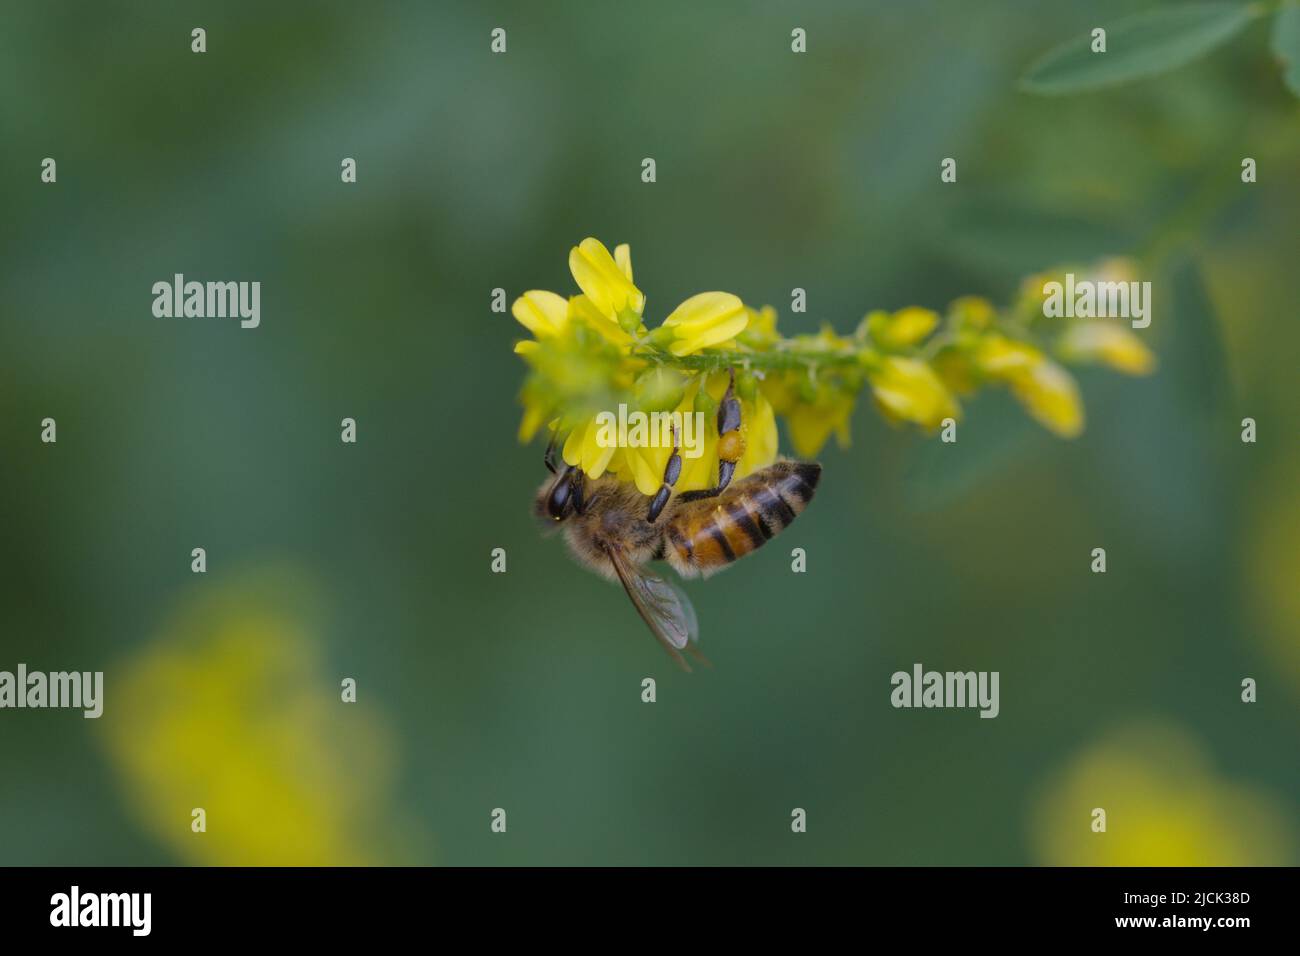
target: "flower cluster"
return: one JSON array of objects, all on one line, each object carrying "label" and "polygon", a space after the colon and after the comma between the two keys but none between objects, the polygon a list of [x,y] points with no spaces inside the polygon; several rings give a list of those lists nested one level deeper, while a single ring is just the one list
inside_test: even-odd
[{"label": "flower cluster", "polygon": [[[562,444],[563,459],[595,479],[608,472],[652,495],[659,488],[671,447],[614,447],[598,439],[597,414],[622,404],[641,411],[703,412],[709,429],[702,456],[684,461],[678,491],[709,488],[719,465],[714,415],[734,372],[736,392],[742,407],[743,455],[734,474],[737,479],[772,462],[778,453],[777,418],[783,419],[796,454],[814,457],[833,433],[842,446],[849,443],[851,414],[864,388],[887,419],[932,431],[962,417],[962,400],[983,386],[1005,386],[1033,418],[1060,436],[1073,437],[1083,429],[1083,408],[1075,380],[1061,363],[1101,363],[1128,374],[1146,374],[1154,368],[1154,356],[1131,330],[1114,320],[1049,320],[1042,317],[1042,276],[1028,278],[1017,301],[1001,311],[980,297],[960,297],[942,313],[919,307],[869,312],[851,335],[839,335],[827,326],[815,334],[781,337],[773,308],[754,309],[729,292],[704,292],[686,299],[652,330],[645,323],[646,296],[635,283],[629,246],[619,244],[612,254],[598,239],[588,238],[571,250],[568,266],[581,293],[567,298],[549,291],[527,291],[512,304],[513,315],[534,337],[515,346],[531,369],[520,397],[525,410],[519,438],[528,442],[544,425]],[[1127,266],[1112,260],[1092,274],[1116,280]]]}]

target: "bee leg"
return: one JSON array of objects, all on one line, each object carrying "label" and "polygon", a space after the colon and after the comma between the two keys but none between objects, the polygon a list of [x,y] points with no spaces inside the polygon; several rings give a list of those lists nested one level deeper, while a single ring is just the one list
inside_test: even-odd
[{"label": "bee leg", "polygon": [[735,373],[732,367],[728,386],[718,410],[717,423],[719,438],[718,448],[719,454],[719,481],[714,493],[721,493],[729,484],[734,474],[737,463],[743,455],[745,450],[744,438],[740,430],[742,422],[741,404],[735,396]]},{"label": "bee leg", "polygon": [[730,371],[730,381],[719,406],[717,417],[719,467],[717,486],[711,489],[684,493],[681,500],[698,500],[717,496],[730,484],[738,462],[745,453],[745,440],[741,432],[742,418],[740,401],[735,397],[735,375],[733,367]]},{"label": "bee leg", "polygon": [[573,466],[570,470],[571,495],[572,505],[575,512],[580,515],[584,514],[585,510],[584,492],[585,484],[585,476],[580,466]]},{"label": "bee leg", "polygon": [[666,465],[662,484],[651,501],[646,519],[648,523],[654,523],[671,497],[673,487],[680,474],[682,465],[679,447],[677,430],[675,425],[673,429],[674,442],[673,451]]},{"label": "bee leg", "polygon": [[557,467],[555,459],[555,450],[557,437],[557,433],[553,431],[544,454],[544,464],[550,473],[557,474]]}]

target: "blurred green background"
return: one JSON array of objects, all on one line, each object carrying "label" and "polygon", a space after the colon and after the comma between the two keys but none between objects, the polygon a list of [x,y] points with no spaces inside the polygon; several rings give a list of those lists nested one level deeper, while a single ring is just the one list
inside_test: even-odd
[{"label": "blurred green background", "polygon": [[[1018,74],[1043,50],[1148,3],[786,3],[25,3],[0,5],[0,371],[0,669],[104,670],[105,713],[0,710],[0,864],[317,863],[744,864],[1297,863],[1300,511],[1295,435],[1300,128],[1261,23],[1192,67],[1108,92],[1045,100],[1016,91]],[[819,497],[781,541],[716,579],[691,586],[713,670],[677,674],[618,589],[579,569],[529,515],[543,448],[517,445],[520,327],[488,308],[492,288],[572,290],[567,250],[587,235],[630,244],[652,316],[707,288],[778,307],[785,333],[853,327],[867,309],[942,305],[968,292],[1006,303],[1030,271],[1112,255],[1148,255],[1160,371],[1149,379],[1083,374],[1089,429],[1074,443],[1051,438],[996,394],[974,401],[956,447],[886,426],[864,400],[849,449],[827,448]],[[889,675],[912,666],[1001,672],[1001,715],[891,709]],[[197,279],[262,281],[262,323],[152,317],[150,285],[180,272]],[[939,160],[958,158],[958,184],[939,183]],[[489,54],[489,30],[507,28],[508,54]],[[789,314],[791,288],[808,289],[809,313]],[[790,574],[789,548],[808,550],[808,574]],[[1259,183],[1240,183],[1241,157],[1259,160]],[[1089,573],[1091,548],[1107,548],[1109,573]],[[1110,813],[1106,836],[1088,831],[1094,806]],[[1241,678],[1259,681],[1259,703],[1240,703]],[[357,445],[339,442],[342,417],[358,420]],[[359,182],[340,183],[341,158],[357,158]],[[790,53],[791,28],[807,29],[808,54]],[[190,573],[193,547],[207,548],[208,574]],[[38,181],[45,156],[58,160],[58,184]],[[342,678],[358,680],[358,703],[339,702]],[[1244,416],[1258,420],[1258,444],[1239,441]],[[495,547],[508,549],[508,574],[489,573]],[[658,703],[640,702],[643,677],[658,679]],[[57,419],[58,444],[39,442],[44,417]],[[791,833],[791,808],[807,809],[808,833]],[[508,811],[508,834],[489,832],[494,807]],[[207,29],[207,54],[189,52],[194,26]],[[192,807],[207,809],[207,833],[190,832]],[[639,181],[645,156],[657,159],[658,183]]]}]

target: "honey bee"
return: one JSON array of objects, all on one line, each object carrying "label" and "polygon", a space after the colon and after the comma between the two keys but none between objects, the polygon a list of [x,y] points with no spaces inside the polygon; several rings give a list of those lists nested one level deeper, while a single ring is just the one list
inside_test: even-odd
[{"label": "honey bee", "polygon": [[820,464],[782,459],[732,483],[736,463],[744,453],[739,402],[734,398],[734,375],[718,410],[719,454],[719,481],[713,489],[673,494],[673,485],[681,471],[680,453],[676,447],[666,466],[663,485],[652,498],[641,494],[634,485],[609,475],[590,481],[578,466],[555,467],[553,439],[546,452],[546,466],[556,475],[541,486],[535,500],[535,514],[561,526],[568,548],[579,562],[607,579],[617,579],[656,638],[683,669],[690,670],[680,651],[686,649],[699,658],[697,618],[691,603],[679,587],[645,567],[651,560],[664,560],[682,578],[707,577],[758,548],[792,523],[812,498],[821,474]]}]

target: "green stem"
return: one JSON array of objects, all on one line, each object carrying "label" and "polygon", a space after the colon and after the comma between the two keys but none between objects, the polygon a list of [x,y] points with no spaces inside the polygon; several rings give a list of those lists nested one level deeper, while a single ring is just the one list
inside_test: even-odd
[{"label": "green stem", "polygon": [[860,366],[861,361],[857,353],[777,348],[769,352],[728,350],[680,356],[647,345],[634,351],[632,355],[669,367],[692,371],[717,372],[733,368],[778,371],[799,369],[804,370]]}]

